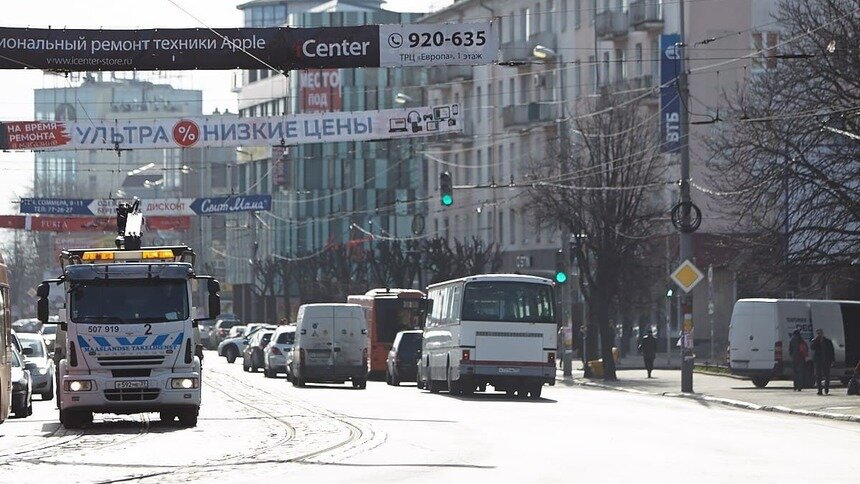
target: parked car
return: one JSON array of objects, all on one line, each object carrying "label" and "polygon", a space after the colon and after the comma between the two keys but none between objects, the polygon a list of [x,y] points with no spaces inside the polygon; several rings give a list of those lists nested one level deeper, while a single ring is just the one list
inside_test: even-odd
[{"label": "parked car", "polygon": [[14,329],[12,330],[11,331],[11,339],[13,348],[20,353],[22,352],[22,348],[20,342],[17,337],[17,333]]},{"label": "parked car", "polygon": [[22,352],[24,356],[24,364],[26,369],[30,370],[33,383],[33,392],[41,394],[42,400],[49,400],[53,398],[55,381],[55,368],[54,361],[50,357],[44,339],[40,333],[19,333],[18,338],[22,347]]},{"label": "parked car", "polygon": [[223,341],[228,338],[229,330],[234,326],[242,324],[239,319],[239,318],[232,314],[225,313],[216,318],[215,327],[213,334],[214,339],[213,344],[216,347]]},{"label": "parked car", "polygon": [[416,381],[417,375],[416,373],[417,363],[420,359],[423,334],[422,330],[399,331],[395,338],[386,360],[386,384],[397,386],[403,381]]},{"label": "parked car", "polygon": [[269,343],[264,352],[264,376],[271,378],[275,378],[278,373],[286,373],[286,355],[291,352],[295,341],[295,335],[296,327],[283,325],[277,327]]},{"label": "parked car", "polygon": [[55,323],[50,323],[42,325],[41,334],[43,335],[49,354],[54,352],[56,338],[59,325]]},{"label": "parked car", "polygon": [[271,340],[274,330],[264,329],[254,333],[248,340],[248,342],[243,352],[243,370],[255,372],[264,366],[264,350]]},{"label": "parked car", "polygon": [[227,359],[228,363],[233,363],[241,355],[243,355],[245,348],[248,343],[248,340],[255,332],[265,328],[274,331],[275,327],[273,326],[256,323],[254,324],[249,324],[247,330],[243,336],[226,339],[219,344],[218,349],[218,355],[223,356]]},{"label": "parked car", "polygon": [[12,364],[11,371],[12,393],[11,410],[16,418],[21,418],[26,417],[32,414],[32,378],[29,370],[25,369],[23,358],[16,350],[11,351],[11,360]]},{"label": "parked car", "polygon": [[297,387],[303,387],[307,382],[328,383],[343,383],[350,380],[354,388],[361,389],[366,388],[368,372],[368,359],[369,341],[368,330],[363,308],[356,304],[329,303],[325,304],[308,304],[300,306],[297,319],[296,339],[288,369],[289,380]]},{"label": "parked car", "polygon": [[228,333],[227,339],[241,337],[245,335],[247,328],[245,325],[236,325],[231,327]]},{"label": "parked car", "polygon": [[13,329],[20,333],[37,333],[41,330],[42,324],[37,318],[24,318],[16,320],[11,324]]}]

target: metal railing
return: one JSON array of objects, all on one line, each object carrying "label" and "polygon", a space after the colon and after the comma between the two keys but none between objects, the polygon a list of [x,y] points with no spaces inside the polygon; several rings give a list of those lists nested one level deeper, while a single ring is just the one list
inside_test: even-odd
[{"label": "metal railing", "polygon": [[662,10],[662,5],[660,0],[635,0],[630,3],[629,8],[630,24],[635,28],[654,28],[662,26],[663,21]]},{"label": "metal railing", "polygon": [[608,39],[627,36],[629,28],[626,11],[604,11],[597,13],[595,20],[596,37],[603,39]]},{"label": "metal railing", "polygon": [[544,123],[557,121],[557,105],[553,104],[535,103],[530,103],[523,105],[512,105],[504,107],[502,111],[502,120],[504,128],[516,126],[523,126],[535,123]]}]

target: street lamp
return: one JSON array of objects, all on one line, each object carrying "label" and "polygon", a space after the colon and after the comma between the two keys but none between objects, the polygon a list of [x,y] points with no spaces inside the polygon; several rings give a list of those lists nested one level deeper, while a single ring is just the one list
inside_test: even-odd
[{"label": "street lamp", "polygon": [[394,102],[400,105],[404,105],[410,103],[414,102],[413,101],[412,97],[404,93],[400,92],[399,92],[395,94]]},{"label": "street lamp", "polygon": [[541,45],[536,45],[533,49],[532,55],[539,59],[554,59],[558,54],[552,49],[548,47]]}]

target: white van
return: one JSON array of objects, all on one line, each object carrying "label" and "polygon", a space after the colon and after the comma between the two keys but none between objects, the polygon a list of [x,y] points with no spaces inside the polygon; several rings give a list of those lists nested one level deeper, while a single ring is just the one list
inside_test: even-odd
[{"label": "white van", "polygon": [[[755,386],[764,388],[771,379],[788,378],[792,377],[792,366],[788,349],[792,331],[799,329],[803,338],[808,342],[814,337],[815,330],[822,329],[826,337],[832,340],[835,352],[835,365],[832,376],[847,382],[853,368],[860,359],[860,301],[754,299],[740,299],[735,304],[729,328],[729,365],[732,374],[750,377]],[[812,383],[812,371],[811,354],[805,367],[807,385]]]},{"label": "white van", "polygon": [[367,324],[363,308],[356,304],[331,303],[329,304],[308,304],[300,306],[297,318],[295,342],[291,356],[288,360],[287,376],[294,385],[300,387],[309,382],[322,383],[343,383],[350,380],[354,388],[365,389],[367,380],[369,340]]}]

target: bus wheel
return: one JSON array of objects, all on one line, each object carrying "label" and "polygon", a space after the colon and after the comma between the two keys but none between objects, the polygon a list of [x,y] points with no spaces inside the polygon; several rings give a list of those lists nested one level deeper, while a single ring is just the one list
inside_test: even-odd
[{"label": "bus wheel", "polygon": [[448,391],[449,395],[458,395],[462,394],[462,382],[459,380],[452,380],[451,371],[450,368],[447,373],[447,381]]},{"label": "bus wheel", "polygon": [[427,383],[427,389],[432,393],[439,393],[441,389],[439,383],[434,380],[428,378]]},{"label": "bus wheel", "polygon": [[393,386],[399,386],[401,382],[400,381],[398,377],[393,374],[391,374],[389,378],[390,378],[390,384]]}]

